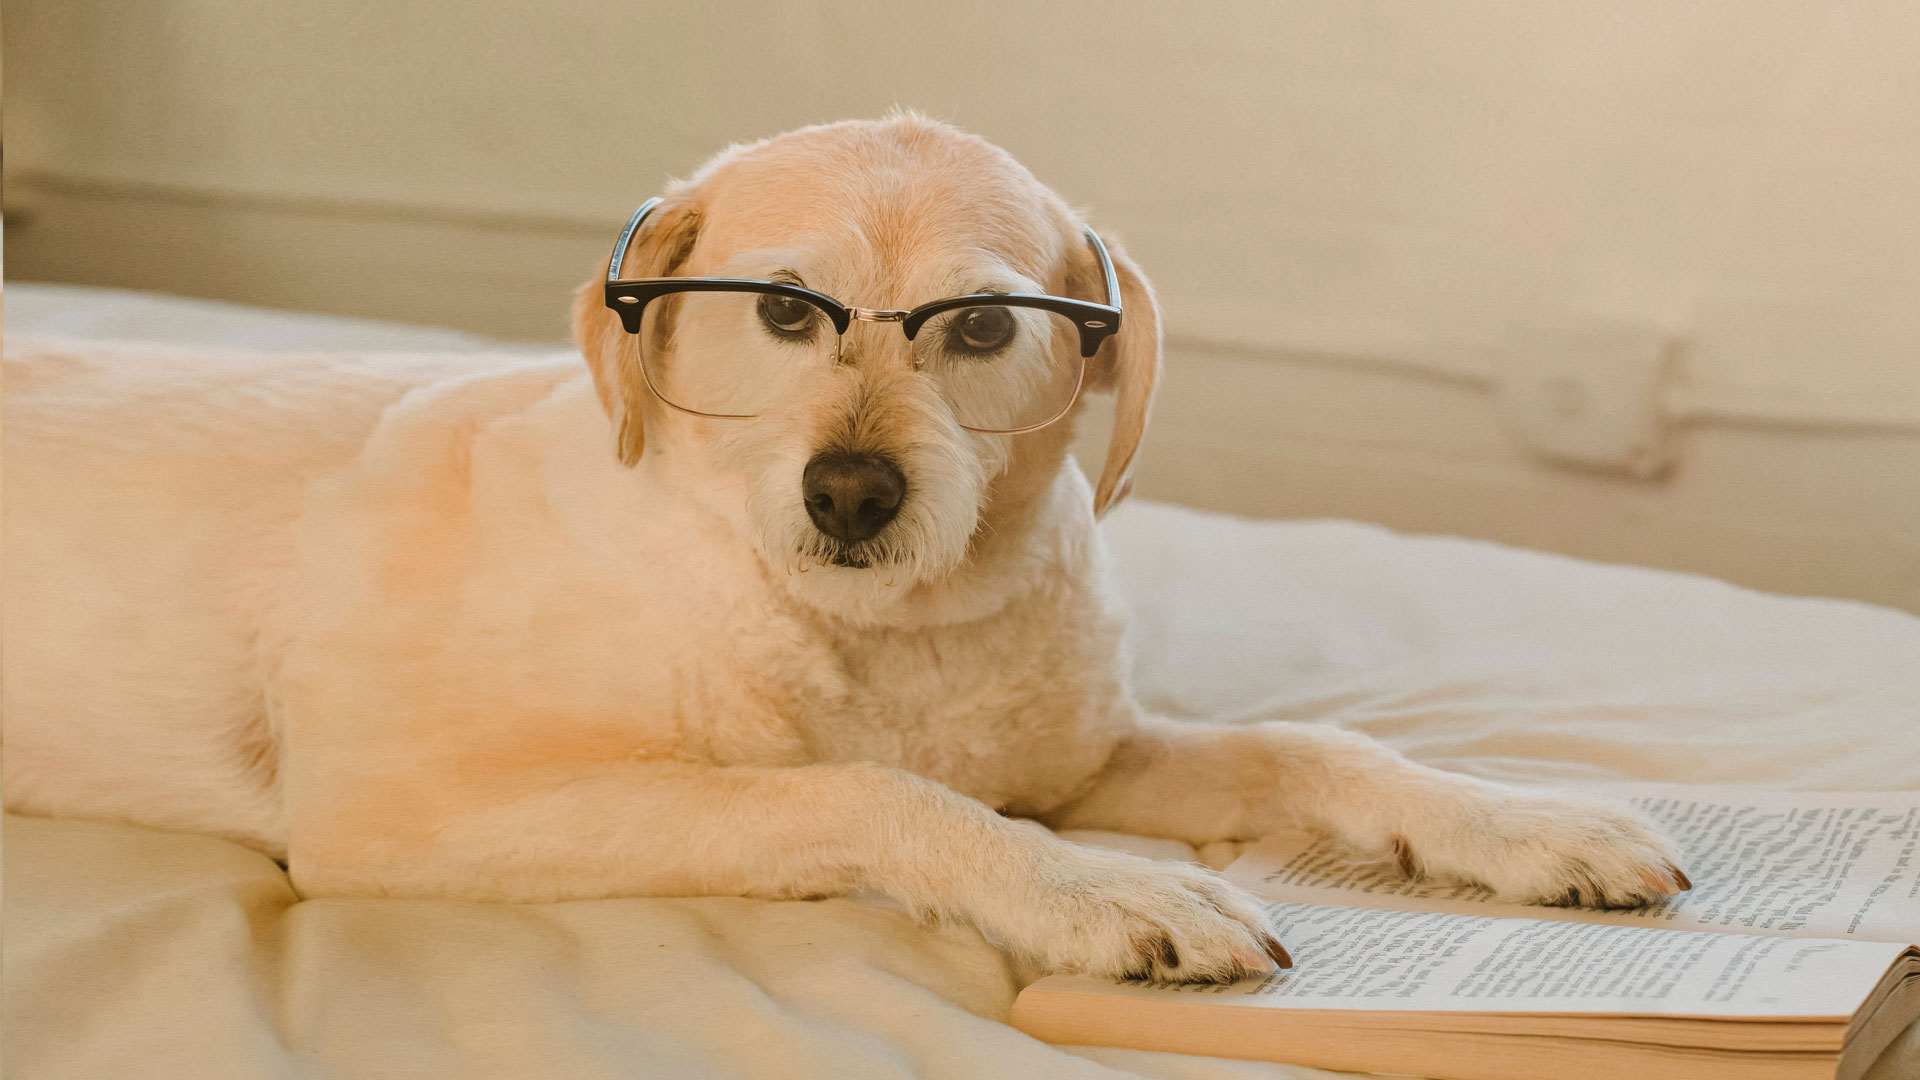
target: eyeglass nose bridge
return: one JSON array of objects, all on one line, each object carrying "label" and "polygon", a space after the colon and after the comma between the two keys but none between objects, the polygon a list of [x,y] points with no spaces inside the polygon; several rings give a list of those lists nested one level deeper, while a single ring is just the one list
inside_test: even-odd
[{"label": "eyeglass nose bridge", "polygon": [[[850,324],[854,322],[903,324],[911,313],[907,310],[850,307],[846,309]],[[834,363],[848,363],[845,351],[845,333],[843,332],[835,342]],[[915,368],[919,368],[919,357],[913,354],[911,362]]]}]

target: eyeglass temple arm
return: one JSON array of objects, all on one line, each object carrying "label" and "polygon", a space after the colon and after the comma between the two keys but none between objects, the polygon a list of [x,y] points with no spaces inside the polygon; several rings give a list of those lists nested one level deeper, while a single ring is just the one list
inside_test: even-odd
[{"label": "eyeglass temple arm", "polygon": [[613,250],[606,280],[610,284],[620,279],[621,270],[633,239],[644,220],[664,201],[664,197],[657,196],[646,201],[636,210],[619,236]]},{"label": "eyeglass temple arm", "polygon": [[1118,311],[1122,308],[1118,280],[1109,253],[1097,233],[1090,227],[1085,230],[1085,236],[1097,256],[1100,266],[1106,294],[1106,305]]}]

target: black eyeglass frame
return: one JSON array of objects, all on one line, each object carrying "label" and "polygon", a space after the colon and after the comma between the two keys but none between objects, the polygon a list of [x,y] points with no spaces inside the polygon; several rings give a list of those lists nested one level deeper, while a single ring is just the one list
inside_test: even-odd
[{"label": "black eyeglass frame", "polygon": [[[845,305],[832,297],[801,286],[771,280],[697,277],[622,278],[618,276],[633,243],[647,217],[665,200],[658,196],[643,203],[631,217],[614,245],[604,289],[604,305],[618,314],[625,331],[639,335],[646,307],[660,297],[683,292],[747,292],[780,296],[804,302],[822,312],[842,337],[854,321],[898,323],[911,342],[929,319],[954,309],[983,306],[1020,307],[1047,311],[1071,319],[1079,333],[1083,374],[1073,396],[1057,414],[1040,423],[1012,430],[966,428],[1000,434],[1019,434],[1050,425],[1071,409],[1084,383],[1084,361],[1094,356],[1106,339],[1119,330],[1123,314],[1118,282],[1108,250],[1091,227],[1084,234],[1100,265],[1106,304],[1050,295],[1025,293],[976,293],[936,300],[908,310],[859,308]],[[719,414],[689,409],[669,400],[655,388],[642,363],[642,376],[653,395],[671,408],[697,416],[724,419],[751,419],[753,414]]]}]

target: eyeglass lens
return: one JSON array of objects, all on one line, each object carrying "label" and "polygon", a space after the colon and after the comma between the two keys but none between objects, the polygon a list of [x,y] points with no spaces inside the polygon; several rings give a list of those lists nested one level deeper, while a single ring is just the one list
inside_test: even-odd
[{"label": "eyeglass lens", "polygon": [[[750,416],[765,412],[797,387],[797,380],[813,377],[842,358],[844,343],[825,313],[806,301],[777,294],[742,292],[683,292],[659,298],[650,308],[641,339],[641,359],[653,390],[676,408],[713,415]],[[1063,414],[1077,394],[1083,371],[1077,327],[1071,319],[1044,310],[984,302],[943,312],[924,322],[908,348],[916,370],[933,383],[961,426],[982,431],[1014,431],[1045,424]],[[884,335],[889,324],[858,324]]]}]

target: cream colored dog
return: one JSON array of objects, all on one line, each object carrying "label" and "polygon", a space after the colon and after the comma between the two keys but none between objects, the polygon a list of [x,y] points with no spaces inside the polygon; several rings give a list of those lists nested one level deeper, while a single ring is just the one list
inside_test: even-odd
[{"label": "cream colored dog", "polygon": [[[1066,457],[1072,417],[1027,435],[964,432],[910,364],[898,326],[853,324],[844,362],[811,375],[755,420],[706,420],[665,409],[636,381],[635,344],[590,284],[574,311],[586,366],[464,357],[225,355],[104,346],[20,348],[7,369],[5,672],[7,805],[31,813],[106,817],[220,835],[284,856],[305,896],[455,897],[515,901],[695,893],[798,897],[875,888],[929,917],[968,919],[1007,947],[1055,969],[1223,980],[1283,958],[1253,900],[1205,870],[1081,847],[1001,815],[1204,842],[1305,825],[1396,856],[1407,870],[1478,881],[1515,900],[1624,905],[1686,886],[1668,843],[1625,810],[1519,791],[1415,765],[1368,739],[1316,724],[1176,724],[1140,714],[1127,691],[1121,620],[1103,585],[1095,514],[1122,495],[1153,390],[1160,347],[1154,299],[1136,266],[1116,251],[1125,322],[1091,362],[1090,385],[1118,393],[1117,423],[1096,491]],[[1075,213],[1002,151],[943,125],[901,116],[818,127],[727,151],[670,192],[627,264],[635,276],[708,275],[777,253],[814,287],[857,303],[899,307],[950,294],[956,279],[1097,300],[1097,270]],[[878,455],[896,464],[906,487],[871,559],[822,559],[800,488],[807,463],[826,451]],[[673,337],[671,364],[698,364],[714,344],[690,327]]]}]

